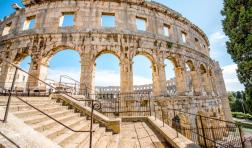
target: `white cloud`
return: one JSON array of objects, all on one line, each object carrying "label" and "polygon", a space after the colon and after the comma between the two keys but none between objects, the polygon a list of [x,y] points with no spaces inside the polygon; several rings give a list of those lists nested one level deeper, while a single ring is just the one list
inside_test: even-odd
[{"label": "white cloud", "polygon": [[213,57],[213,58],[217,59],[224,56],[226,52],[226,42],[228,38],[227,37],[223,32],[224,31],[218,31],[213,33],[209,36],[210,46],[210,50],[211,48],[210,53],[211,57]]},{"label": "white cloud", "polygon": [[223,74],[226,87],[228,91],[233,91],[244,90],[244,86],[240,83],[237,77],[236,68],[237,70],[237,66],[236,64],[233,64],[229,65],[222,67],[223,71]]},{"label": "white cloud", "polygon": [[218,31],[210,35],[209,40],[211,44],[214,44],[222,42],[226,40],[227,40],[227,36],[221,31]]}]

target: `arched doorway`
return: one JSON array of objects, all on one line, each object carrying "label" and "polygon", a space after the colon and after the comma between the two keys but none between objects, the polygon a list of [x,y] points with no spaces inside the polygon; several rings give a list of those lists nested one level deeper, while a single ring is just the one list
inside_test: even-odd
[{"label": "arched doorway", "polygon": [[197,72],[196,72],[194,64],[192,60],[187,60],[185,64],[186,72],[186,79],[187,77],[186,81],[187,81],[186,83],[188,84],[187,87],[188,94],[195,95],[197,96],[201,94],[200,80],[199,79]]},{"label": "arched doorway", "polygon": [[169,59],[165,59],[164,64],[165,64],[165,68],[166,82],[166,94],[170,96],[171,96],[175,95],[176,91],[176,82],[175,69],[175,65],[172,60],[168,58]]},{"label": "arched doorway", "polygon": [[58,89],[67,93],[75,94],[79,94],[80,84],[80,56],[78,51],[70,49],[63,49],[61,50],[56,52],[50,55],[44,63],[44,66],[49,68],[47,69],[41,70],[40,76],[41,75],[45,80],[45,81],[49,83]]},{"label": "arched doorway", "polygon": [[153,83],[154,76],[153,75],[153,71],[154,67],[151,60],[146,56],[141,54],[134,56],[133,59],[133,86],[134,92],[139,93],[152,93],[153,91],[153,87],[155,87]]},{"label": "arched doorway", "polygon": [[204,65],[202,63],[200,66],[200,70],[199,68],[200,72],[200,79],[202,87],[201,88],[202,95],[206,95],[206,94],[208,91],[207,85],[208,81],[207,71]]},{"label": "arched doorway", "polygon": [[191,73],[194,69],[194,68],[191,61],[187,61],[185,64],[185,74],[186,84],[187,88],[186,86],[187,95],[188,95],[192,96],[193,94],[194,88],[193,90],[193,85],[192,80]]},{"label": "arched doorway", "polygon": [[[29,73],[31,61],[31,58],[32,60],[31,56],[26,56],[20,60],[15,61],[14,64],[19,67],[23,70],[25,71],[18,70],[16,76],[15,84],[14,87],[15,85],[15,90],[18,92],[25,92],[28,88],[29,90],[29,84],[27,83],[28,79],[28,74],[26,73]],[[9,81],[12,81],[14,76],[15,69],[14,67],[10,67],[10,73],[8,73],[9,77],[8,80],[8,87],[10,87],[11,83],[9,83]]]},{"label": "arched doorway", "polygon": [[95,82],[95,88],[96,92],[101,93],[119,93],[120,91],[120,61],[118,58],[118,57],[111,53],[101,53],[103,54],[98,54],[100,55],[96,57],[95,66],[95,78],[94,76]]}]

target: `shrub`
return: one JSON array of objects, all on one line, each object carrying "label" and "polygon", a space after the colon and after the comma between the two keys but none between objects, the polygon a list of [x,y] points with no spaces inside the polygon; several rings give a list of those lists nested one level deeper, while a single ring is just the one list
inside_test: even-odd
[{"label": "shrub", "polygon": [[245,119],[252,120],[252,115],[249,114],[245,114],[241,112],[232,112],[232,116],[239,119]]}]

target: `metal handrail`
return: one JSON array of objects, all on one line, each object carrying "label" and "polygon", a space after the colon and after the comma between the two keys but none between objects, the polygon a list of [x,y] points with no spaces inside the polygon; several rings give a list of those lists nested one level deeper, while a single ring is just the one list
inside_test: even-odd
[{"label": "metal handrail", "polygon": [[8,137],[3,133],[0,131],[0,135],[4,137],[6,139],[11,143],[17,147],[17,148],[21,148],[21,147]]},{"label": "metal handrail", "polygon": [[[37,108],[26,101],[17,96],[15,97],[17,98],[26,104],[30,106],[41,113],[45,115],[49,118],[61,125],[70,130],[74,132],[89,132],[90,134],[90,143],[89,147],[92,148],[92,136],[94,131],[93,128],[93,112],[95,108],[101,106],[101,102],[91,99],[84,99],[86,100],[81,99],[77,99],[71,96],[72,95],[64,94],[71,98],[77,101],[91,101],[91,111],[90,118],[91,116],[90,125],[90,130],[88,131],[81,131],[75,130],[62,123],[56,119]],[[2,121],[6,123],[9,110],[10,103],[11,99],[12,93],[14,86],[16,78],[17,72],[19,70],[25,73],[35,79],[50,87],[51,88],[56,89],[56,88],[46,82],[27,72],[21,68],[15,65],[7,60],[0,57],[0,59],[8,64],[9,64],[14,67],[15,67],[15,72],[11,87],[11,90],[6,92],[10,92],[9,93],[8,101],[6,106],[4,120]],[[99,104],[95,103],[93,102],[99,102]],[[5,90],[7,89],[3,88],[1,89]]]},{"label": "metal handrail", "polygon": [[[0,59],[1,59],[5,62],[13,66],[19,70],[25,73],[35,79],[50,87],[50,88],[57,89],[55,87],[48,83],[42,80],[31,74],[27,72],[21,68],[12,63],[7,60],[4,59],[0,57]],[[77,101],[82,101],[82,100],[74,98],[73,96],[66,94],[68,93],[62,93],[66,95],[67,95],[67,96],[72,98],[73,99]],[[86,84],[85,85],[86,87]]]},{"label": "metal handrail", "polygon": [[[15,97],[24,103],[33,108],[44,115],[58,123],[68,129],[74,132],[91,132],[89,131],[81,131],[75,130],[68,126],[62,123],[48,114],[39,109],[31,104],[24,100],[18,96],[15,95]],[[94,100],[88,99],[85,101],[96,101]],[[3,88],[1,86],[1,89],[4,89],[6,92],[7,90]],[[10,91],[9,93],[11,93]]]}]

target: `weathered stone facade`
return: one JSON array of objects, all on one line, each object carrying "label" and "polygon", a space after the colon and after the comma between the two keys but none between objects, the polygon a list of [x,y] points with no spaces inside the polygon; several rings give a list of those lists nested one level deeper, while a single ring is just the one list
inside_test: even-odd
[{"label": "weathered stone facade", "polygon": [[[95,62],[96,58],[105,53],[110,53],[116,56],[120,62],[121,79],[120,88],[121,93],[133,92],[133,82],[132,59],[137,55],[144,55],[151,61],[152,65],[153,84],[152,87],[153,95],[162,95],[167,92],[164,60],[169,59],[173,62],[175,70],[176,82],[176,92],[178,96],[183,96],[187,94],[186,92],[192,91],[192,95],[197,96],[221,96],[222,105],[226,119],[231,120],[231,115],[222,73],[218,63],[212,60],[209,56],[209,42],[205,34],[195,25],[178,13],[158,3],[141,0],[119,0],[115,1],[103,0],[94,1],[90,0],[71,0],[65,1],[51,0],[41,0],[37,1],[27,0],[22,0],[26,8],[18,10],[13,14],[0,22],[0,47],[1,57],[17,64],[24,58],[29,55],[32,57],[29,73],[45,81],[47,75],[47,71],[50,58],[56,53],[65,49],[72,49],[79,52],[81,59],[81,67],[80,90],[84,90],[85,87],[94,88],[94,82]],[[5,82],[13,71],[11,67],[2,63],[1,66],[1,87],[5,86]],[[101,21],[102,14],[108,14],[115,17],[115,27],[103,27]],[[66,27],[59,26],[62,17],[65,13],[74,15],[74,25]],[[139,31],[136,26],[136,18],[140,18],[145,21],[146,31]],[[39,82],[32,77],[28,77],[29,88],[39,87],[43,87]],[[35,19],[35,26],[31,29],[27,29],[27,24],[31,19]],[[164,35],[164,27],[168,28],[169,35]],[[186,64],[189,68],[189,71],[186,70]]]}]

